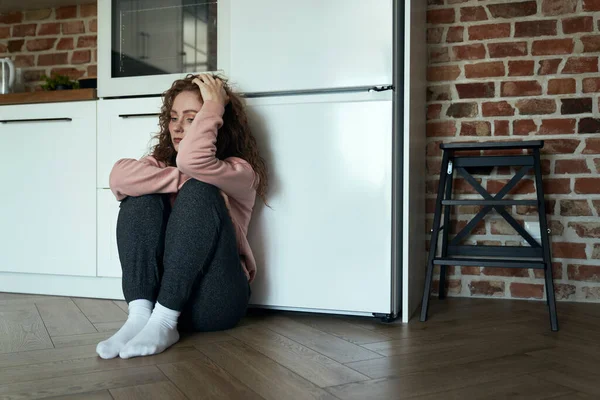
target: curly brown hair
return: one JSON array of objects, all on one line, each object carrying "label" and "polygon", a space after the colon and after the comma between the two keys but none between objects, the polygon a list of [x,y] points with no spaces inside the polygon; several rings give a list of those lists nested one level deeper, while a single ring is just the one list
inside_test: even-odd
[{"label": "curly brown hair", "polygon": [[[258,178],[256,188],[257,194],[266,204],[266,193],[268,185],[268,171],[264,159],[260,156],[257,143],[250,130],[245,108],[245,104],[241,96],[233,92],[226,79],[220,76],[213,75],[214,78],[218,78],[224,82],[223,86],[229,98],[229,102],[226,106],[223,117],[223,125],[218,132],[216,147],[216,157],[221,160],[231,157],[238,157],[248,162],[252,167]],[[190,91],[195,92],[200,96],[200,90],[193,80],[198,75],[188,74],[185,78],[174,81],[171,87],[162,94],[163,103],[159,118],[160,133],[155,136],[158,142],[151,151],[152,156],[168,166],[176,166],[176,158],[177,154],[171,140],[169,129],[170,113],[175,97],[183,91]]]}]

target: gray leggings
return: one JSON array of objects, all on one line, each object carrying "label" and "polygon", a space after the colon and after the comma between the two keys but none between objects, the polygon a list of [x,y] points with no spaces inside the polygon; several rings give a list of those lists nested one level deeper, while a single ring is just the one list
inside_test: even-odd
[{"label": "gray leggings", "polygon": [[237,246],[234,228],[223,198],[217,187],[192,179],[183,185],[172,208],[167,195],[153,194],[126,198],[121,202],[117,225],[117,244],[123,274],[122,283],[125,300],[146,299],[182,313],[178,323],[179,331],[213,331],[233,328],[246,313],[251,290],[247,278],[242,269]]}]

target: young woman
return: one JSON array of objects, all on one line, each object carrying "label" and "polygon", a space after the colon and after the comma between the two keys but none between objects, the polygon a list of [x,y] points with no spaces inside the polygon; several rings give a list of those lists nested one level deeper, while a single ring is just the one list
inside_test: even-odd
[{"label": "young woman", "polygon": [[161,131],[151,155],[141,159],[122,159],[115,164],[110,176],[110,188],[121,203],[117,226],[117,243],[123,275],[122,284],[129,311],[128,319],[120,330],[107,340],[98,344],[97,352],[101,358],[127,358],[160,353],[179,340],[178,329],[188,331],[212,331],[233,328],[245,314],[250,295],[250,283],[254,278],[257,267],[246,236],[256,195],[264,200],[267,186],[267,174],[264,160],[260,157],[255,139],[250,132],[242,100],[220,78],[204,74],[175,81],[170,89],[163,94],[163,104],[159,119]]}]

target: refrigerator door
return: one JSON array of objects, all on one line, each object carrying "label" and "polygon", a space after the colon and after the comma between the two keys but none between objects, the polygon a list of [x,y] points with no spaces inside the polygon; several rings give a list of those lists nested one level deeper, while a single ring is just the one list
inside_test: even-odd
[{"label": "refrigerator door", "polygon": [[269,208],[257,200],[248,236],[259,267],[250,304],[281,308],[304,309],[334,312],[389,313],[391,304],[391,221],[392,99],[391,92],[364,92],[357,93],[253,98],[247,100],[250,122],[270,171]]},{"label": "refrigerator door", "polygon": [[292,2],[277,0],[227,0],[231,2],[229,20],[223,15],[218,16],[222,30],[230,32],[227,39],[220,37],[219,67],[229,76],[242,92],[254,92],[290,91],[382,85],[389,85],[392,81],[392,0],[307,0]]}]

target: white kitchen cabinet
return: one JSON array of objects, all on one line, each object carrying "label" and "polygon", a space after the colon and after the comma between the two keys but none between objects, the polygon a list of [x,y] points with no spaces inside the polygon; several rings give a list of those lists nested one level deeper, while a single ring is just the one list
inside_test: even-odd
[{"label": "white kitchen cabinet", "polygon": [[392,0],[307,0],[291,2],[278,0],[226,0],[231,4],[223,10],[230,15],[219,14],[219,55],[218,66],[229,76],[242,92],[292,91],[382,85],[389,85],[392,81],[392,31],[393,23]]},{"label": "white kitchen cabinet", "polygon": [[98,222],[98,247],[97,256],[98,268],[97,275],[100,277],[113,277],[120,278],[122,274],[118,253],[116,238],[116,226],[119,210],[120,203],[115,198],[110,189],[98,189],[97,194],[98,214],[97,212]]},{"label": "white kitchen cabinet", "polygon": [[4,151],[0,180],[3,188],[0,217],[2,251],[0,251],[0,271],[7,272],[87,276],[96,276],[96,187],[95,183],[96,161],[96,101],[80,102],[0,106],[0,135]]},{"label": "white kitchen cabinet", "polygon": [[148,154],[156,141],[152,139],[160,130],[158,116],[162,102],[160,97],[153,97],[149,98],[98,100],[98,155],[97,188],[109,188],[109,175],[116,161],[122,158],[133,158],[138,159]]}]

